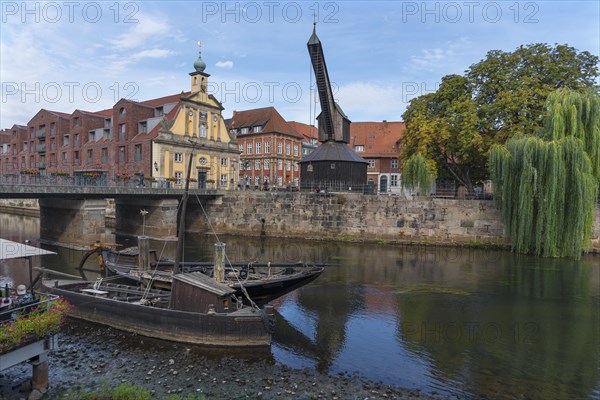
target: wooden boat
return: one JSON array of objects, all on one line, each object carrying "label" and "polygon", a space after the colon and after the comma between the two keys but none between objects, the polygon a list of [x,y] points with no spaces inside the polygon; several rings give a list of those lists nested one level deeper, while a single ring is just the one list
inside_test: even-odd
[{"label": "wooden boat", "polygon": [[[263,305],[311,282],[318,278],[324,270],[324,264],[311,265],[303,263],[232,262],[225,268],[224,283],[236,291],[236,295],[249,304],[248,296],[255,304]],[[139,251],[136,247],[118,251],[103,247],[99,250],[101,257],[99,261],[107,274],[120,276],[133,283],[156,288],[169,289],[171,284],[174,261],[166,259],[159,258],[156,251],[150,251],[149,264],[148,268],[140,268],[138,259]],[[180,268],[181,272],[201,272],[210,277],[214,277],[214,262],[180,262]]]},{"label": "wooden boat", "polygon": [[145,336],[179,342],[216,346],[240,347],[255,346],[269,346],[274,325],[273,307],[269,306],[261,308],[244,305],[234,294],[234,290],[201,273],[183,273],[172,276],[172,287],[170,291],[143,288],[136,286],[111,283],[109,279],[101,278],[94,282],[66,281],[43,281],[43,285],[48,292],[62,296],[73,305],[72,316]]}]

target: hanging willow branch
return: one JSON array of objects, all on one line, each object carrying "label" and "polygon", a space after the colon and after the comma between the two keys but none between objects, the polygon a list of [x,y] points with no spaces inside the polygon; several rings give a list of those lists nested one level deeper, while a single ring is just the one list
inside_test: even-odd
[{"label": "hanging willow branch", "polygon": [[416,192],[420,195],[428,195],[431,191],[432,182],[435,178],[435,174],[434,170],[426,158],[417,152],[410,157],[403,166],[401,174],[402,174],[403,185],[408,189]]},{"label": "hanging willow branch", "polygon": [[543,129],[535,136],[515,136],[503,146],[495,146],[490,150],[489,163],[497,204],[501,205],[507,230],[510,234],[514,251],[552,257],[570,257],[578,259],[589,246],[594,215],[594,202],[597,196],[600,176],[600,98],[591,92],[581,94],[560,89],[548,98],[549,114]]}]

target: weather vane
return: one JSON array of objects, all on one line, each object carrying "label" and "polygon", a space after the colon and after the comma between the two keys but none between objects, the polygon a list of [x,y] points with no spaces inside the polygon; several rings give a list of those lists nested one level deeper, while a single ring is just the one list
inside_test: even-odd
[{"label": "weather vane", "polygon": [[317,15],[316,11],[313,11],[313,23],[316,27],[317,21]]}]

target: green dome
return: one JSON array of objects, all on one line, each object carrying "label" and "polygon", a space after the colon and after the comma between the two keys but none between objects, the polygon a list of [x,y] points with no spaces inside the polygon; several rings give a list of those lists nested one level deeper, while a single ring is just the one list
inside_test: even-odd
[{"label": "green dome", "polygon": [[194,67],[197,72],[204,72],[205,68],[206,68],[206,64],[202,59],[201,55],[200,53],[198,58],[194,63]]}]

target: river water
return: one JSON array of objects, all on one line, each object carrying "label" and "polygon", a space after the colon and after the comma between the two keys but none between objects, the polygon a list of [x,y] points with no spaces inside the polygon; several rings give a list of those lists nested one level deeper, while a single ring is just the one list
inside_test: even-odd
[{"label": "river water", "polygon": [[[318,280],[276,301],[275,306],[280,313],[270,357],[291,368],[308,368],[332,375],[351,374],[401,387],[467,398],[548,399],[600,399],[600,256],[587,256],[578,261],[543,259],[515,255],[509,252],[462,249],[338,243],[305,242],[268,238],[264,240],[229,237],[220,237],[227,245],[227,255],[232,260],[334,262]],[[39,219],[0,214],[0,237],[21,241],[29,239],[35,243],[39,236]],[[60,254],[36,260],[35,264],[65,272],[79,274],[75,269],[83,252],[43,246]],[[190,234],[185,238],[186,260],[211,260],[215,237]],[[0,280],[26,282],[28,278],[25,265],[0,265]],[[152,246],[168,257],[174,257],[175,243],[152,242]],[[119,243],[135,246],[134,239],[118,238]],[[93,279],[96,274],[87,272],[85,277]],[[95,268],[91,260],[86,267]]]}]

